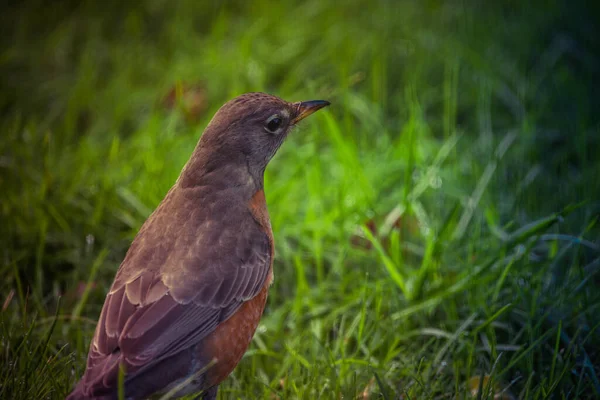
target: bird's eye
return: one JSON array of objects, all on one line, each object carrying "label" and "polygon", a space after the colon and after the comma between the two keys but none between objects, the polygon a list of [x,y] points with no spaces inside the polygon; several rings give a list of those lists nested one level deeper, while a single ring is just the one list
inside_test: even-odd
[{"label": "bird's eye", "polygon": [[283,121],[283,120],[279,115],[275,114],[268,118],[265,125],[265,130],[270,133],[278,133],[278,131],[282,125]]}]

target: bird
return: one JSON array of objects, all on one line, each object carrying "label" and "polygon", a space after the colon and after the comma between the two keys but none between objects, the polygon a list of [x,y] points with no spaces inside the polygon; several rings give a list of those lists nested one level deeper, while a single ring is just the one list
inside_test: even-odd
[{"label": "bird", "polygon": [[207,400],[216,398],[220,383],[230,375],[248,348],[265,307],[269,288],[273,280],[274,240],[264,193],[264,173],[267,165],[297,123],[330,103],[324,100],[288,102],[270,94],[254,92],[243,94],[225,103],[213,116],[176,181],[159,205],[143,224],[131,244],[108,292],[90,345],[85,372],[66,400],[99,399],[117,399],[119,390],[124,390],[125,399],[141,399],[168,393],[172,399],[195,393]]}]

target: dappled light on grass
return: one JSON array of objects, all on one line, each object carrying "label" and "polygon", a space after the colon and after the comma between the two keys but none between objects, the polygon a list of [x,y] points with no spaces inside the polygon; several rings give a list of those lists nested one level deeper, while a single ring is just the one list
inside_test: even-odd
[{"label": "dappled light on grass", "polygon": [[221,398],[481,398],[512,395],[516,398],[589,398],[600,395],[598,321],[600,254],[598,215],[600,138],[594,80],[597,75],[597,27],[589,19],[594,13],[579,6],[544,2],[476,5],[469,2],[370,2],[355,0],[342,4],[322,2],[259,2],[219,5],[207,2],[158,2],[104,5],[88,2],[71,9],[68,1],[46,6],[34,0],[0,13],[5,31],[1,62],[0,215],[2,287],[0,397],[62,399],[82,372],[89,343],[110,280],[137,230],[170,188],[216,108],[240,92],[266,91],[291,100],[327,97],[333,105],[292,133],[267,170],[265,189],[276,241],[275,278],[266,311],[249,352],[222,388]]}]

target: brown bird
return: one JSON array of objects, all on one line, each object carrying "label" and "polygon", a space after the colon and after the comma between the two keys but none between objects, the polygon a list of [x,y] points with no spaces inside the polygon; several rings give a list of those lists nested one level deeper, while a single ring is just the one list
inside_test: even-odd
[{"label": "brown bird", "polygon": [[204,131],[191,157],[174,185],[154,212],[142,226],[121,264],[104,303],[90,348],[84,376],[67,399],[117,399],[120,368],[125,371],[124,382],[125,398],[142,399],[155,394],[174,393],[174,398],[201,391],[204,399],[215,399],[220,383],[233,371],[248,347],[264,310],[268,290],[273,278],[272,268],[274,253],[273,237],[263,189],[265,168],[291,130],[299,121],[330,103],[321,100],[290,103],[265,93],[248,93],[233,99],[220,108]]}]

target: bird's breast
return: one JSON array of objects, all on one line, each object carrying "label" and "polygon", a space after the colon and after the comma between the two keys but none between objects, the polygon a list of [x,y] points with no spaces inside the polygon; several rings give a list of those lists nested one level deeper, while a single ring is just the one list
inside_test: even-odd
[{"label": "bird's breast", "polygon": [[271,265],[272,266],[274,255],[274,239],[271,227],[269,215],[268,213],[264,191],[261,189],[254,194],[250,200],[248,207],[253,217],[262,229],[267,235],[269,240],[270,247]]},{"label": "bird's breast", "polygon": [[270,270],[261,290],[255,297],[243,303],[241,307],[230,318],[218,325],[216,329],[200,343],[198,350],[202,359],[214,361],[206,373],[209,387],[220,383],[232,372],[243,356],[250,344],[264,310],[269,286],[272,280],[272,270]]}]

